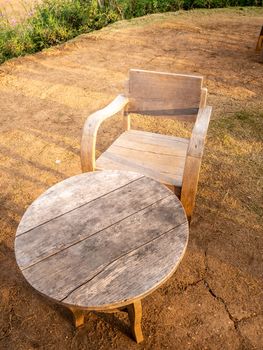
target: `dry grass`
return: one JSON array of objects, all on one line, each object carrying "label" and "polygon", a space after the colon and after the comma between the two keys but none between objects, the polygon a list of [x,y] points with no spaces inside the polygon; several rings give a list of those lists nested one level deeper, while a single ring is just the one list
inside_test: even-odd
[{"label": "dry grass", "polygon": [[230,219],[238,216],[241,224],[254,215],[259,224],[263,213],[262,200],[263,180],[262,176],[263,170],[263,136],[262,132],[263,124],[263,112],[256,113],[247,111],[243,111],[227,116],[223,116],[217,120],[214,120],[211,124],[208,142],[207,166],[218,171],[212,171],[216,174],[212,182],[218,183],[217,178],[221,180],[225,185],[224,192],[224,210],[229,209],[233,210],[229,217]]}]

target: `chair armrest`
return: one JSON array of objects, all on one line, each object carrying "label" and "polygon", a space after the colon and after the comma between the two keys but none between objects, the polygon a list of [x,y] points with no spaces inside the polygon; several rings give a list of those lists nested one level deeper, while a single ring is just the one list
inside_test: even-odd
[{"label": "chair armrest", "polygon": [[120,111],[126,106],[130,99],[122,95],[118,95],[111,103],[104,108],[92,114],[86,119],[83,130],[81,142],[81,163],[82,171],[86,172],[95,170],[95,158],[96,144],[97,132],[102,122],[109,118],[113,116]]},{"label": "chair armrest", "polygon": [[187,155],[188,156],[202,158],[204,147],[207,132],[210,120],[212,109],[212,107],[208,106],[207,107],[199,109],[199,110],[195,124],[193,129],[188,148]]},{"label": "chair armrest", "polygon": [[201,164],[205,141],[206,136],[211,115],[212,108],[208,106],[200,109],[195,123],[189,143],[186,159],[183,177],[181,195],[181,201],[184,207],[187,217],[190,222],[194,207]]}]

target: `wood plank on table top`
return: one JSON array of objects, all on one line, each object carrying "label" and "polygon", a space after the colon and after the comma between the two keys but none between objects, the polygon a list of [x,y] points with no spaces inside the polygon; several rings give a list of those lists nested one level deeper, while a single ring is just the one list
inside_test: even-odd
[{"label": "wood plank on table top", "polygon": [[179,187],[183,186],[182,185],[183,169],[179,168],[178,170],[174,169],[175,173],[168,172],[166,169],[156,169],[155,167],[151,168],[148,165],[146,161],[138,164],[136,160],[130,159],[125,158],[127,157],[122,157],[113,153],[105,151],[97,160],[96,163],[96,170],[103,170],[107,169],[116,170],[121,170],[132,171],[132,170],[150,177],[162,183]]},{"label": "wood plank on table top", "polygon": [[107,194],[70,211],[39,226],[17,237],[15,241],[15,248],[17,261],[21,269],[23,269],[47,257],[100,231],[166,197],[171,193],[163,186],[157,186],[155,181],[146,177],[142,177],[134,181]]},{"label": "wood plank on table top", "polygon": [[119,188],[141,177],[142,175],[134,173],[121,173],[116,171],[112,172],[100,172],[94,177],[93,173],[86,173],[77,175],[55,185],[50,188],[34,202],[30,206],[25,213],[18,227],[16,235],[17,236],[39,225],[40,225],[82,205]]},{"label": "wood plank on table top", "polygon": [[[23,274],[30,284],[40,292],[58,300],[64,299],[72,290],[91,279],[99,273],[114,261],[171,230],[187,222],[183,209],[175,196],[172,194],[165,198],[115,224],[61,251],[41,261],[30,267],[23,270]],[[154,259],[150,268],[151,270],[156,268]],[[159,254],[166,255],[167,251],[164,250]]]},{"label": "wood plank on table top", "polygon": [[95,307],[108,307],[115,304],[125,303],[129,300],[142,297],[148,294],[168,279],[176,269],[182,258],[187,245],[188,235],[188,224],[184,223],[179,226],[147,243],[118,259],[110,264],[92,279],[69,294],[62,302],[73,305]]}]

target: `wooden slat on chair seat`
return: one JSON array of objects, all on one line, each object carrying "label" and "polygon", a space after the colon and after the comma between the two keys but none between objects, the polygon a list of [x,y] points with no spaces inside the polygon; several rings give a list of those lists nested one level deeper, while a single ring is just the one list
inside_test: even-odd
[{"label": "wooden slat on chair seat", "polygon": [[129,170],[138,172],[151,177],[165,184],[180,187],[182,184],[182,179],[186,156],[189,140],[175,137],[134,130],[124,132],[96,161],[96,169]]}]

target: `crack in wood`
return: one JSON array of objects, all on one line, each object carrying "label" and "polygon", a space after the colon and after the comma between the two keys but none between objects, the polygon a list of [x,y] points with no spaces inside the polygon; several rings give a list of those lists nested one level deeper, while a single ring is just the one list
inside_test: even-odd
[{"label": "crack in wood", "polygon": [[91,278],[81,284],[68,293],[67,296],[59,300],[62,302],[70,296],[71,294],[84,285],[88,283],[98,276],[99,275],[107,268],[117,261],[124,257],[124,256],[131,255],[143,247],[159,239],[166,234],[167,234],[175,229],[180,226],[185,225],[181,223],[161,234],[157,237],[148,241],[145,243],[136,248],[126,252],[118,257],[119,258],[114,259],[111,261],[106,265],[97,273]]},{"label": "crack in wood", "polygon": [[[103,231],[120,223],[130,217],[156,204],[170,197],[173,197],[173,194],[170,195],[165,196],[167,197],[161,198],[161,199],[142,208],[141,208],[137,211],[132,213],[124,218],[123,218],[118,221],[114,222],[114,223],[103,228],[88,236],[83,238],[84,239],[79,239],[71,244],[62,248],[56,252],[47,256],[40,260],[20,270],[24,271],[41,262],[71,247],[78,244]],[[78,233],[82,230],[85,225],[83,225],[83,226],[76,234],[77,237],[78,235]]]},{"label": "crack in wood", "polygon": [[134,180],[130,181],[130,182],[104,194],[99,197],[97,197],[81,205],[59,215],[58,215],[47,221],[35,226],[35,227],[26,231],[17,234],[15,239],[17,239],[21,236],[30,232],[35,229],[48,223],[52,221],[69,213],[79,209],[80,208],[108,195],[117,191],[139,180],[140,180],[146,176],[142,176],[138,178],[137,178]]}]

